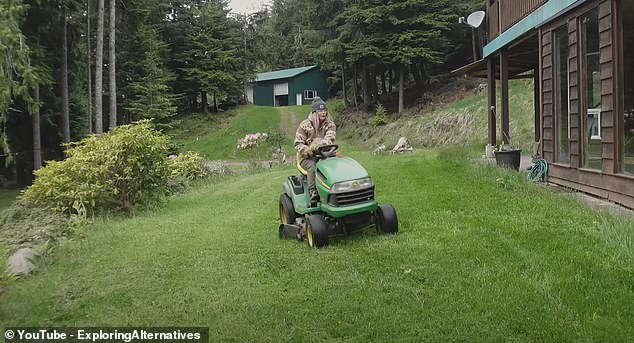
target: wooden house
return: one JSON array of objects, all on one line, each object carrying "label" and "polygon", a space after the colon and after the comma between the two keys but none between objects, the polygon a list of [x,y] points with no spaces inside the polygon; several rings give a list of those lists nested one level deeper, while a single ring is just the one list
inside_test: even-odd
[{"label": "wooden house", "polygon": [[[634,208],[634,16],[634,0],[486,0],[488,41],[483,50],[483,59],[461,68],[459,72],[488,78],[489,144],[496,146],[496,120],[501,120],[502,138],[508,144],[509,132],[509,120],[513,113],[509,113],[508,79],[517,78],[533,78],[535,85],[535,137],[539,153],[550,165],[548,176],[549,182],[591,194]],[[501,108],[496,108],[496,80],[500,80]]]}]

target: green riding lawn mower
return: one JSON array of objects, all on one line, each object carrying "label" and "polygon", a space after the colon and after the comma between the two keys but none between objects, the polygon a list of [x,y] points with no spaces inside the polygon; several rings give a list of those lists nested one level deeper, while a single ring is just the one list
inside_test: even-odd
[{"label": "green riding lawn mower", "polygon": [[279,210],[281,224],[279,228],[280,238],[288,237],[300,240],[306,240],[309,246],[318,248],[327,245],[331,236],[345,235],[352,232],[375,226],[379,233],[394,234],[398,233],[398,224],[396,212],[392,206],[387,204],[379,205],[375,199],[375,187],[367,172],[358,162],[351,158],[337,156],[338,145],[326,145],[319,148],[315,174],[317,191],[320,199],[317,206],[311,207],[305,171],[300,167],[298,158],[298,165],[301,175],[289,176],[283,186],[284,192],[280,195]]}]

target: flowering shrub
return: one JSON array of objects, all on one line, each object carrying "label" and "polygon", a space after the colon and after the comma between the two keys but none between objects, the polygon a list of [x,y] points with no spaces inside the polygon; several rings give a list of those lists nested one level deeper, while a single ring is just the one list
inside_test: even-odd
[{"label": "flowering shrub", "polygon": [[243,138],[238,140],[237,149],[242,150],[256,146],[260,143],[267,140],[268,136],[268,134],[267,133],[263,133],[257,132],[259,133],[252,134],[248,134]]}]

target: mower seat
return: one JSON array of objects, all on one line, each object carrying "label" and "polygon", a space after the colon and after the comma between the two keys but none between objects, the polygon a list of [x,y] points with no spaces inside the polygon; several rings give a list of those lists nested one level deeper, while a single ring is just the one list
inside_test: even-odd
[{"label": "mower seat", "polygon": [[302,158],[300,153],[298,152],[296,156],[296,165],[299,171],[303,176],[307,176],[308,172],[302,167],[300,163],[301,159]]}]

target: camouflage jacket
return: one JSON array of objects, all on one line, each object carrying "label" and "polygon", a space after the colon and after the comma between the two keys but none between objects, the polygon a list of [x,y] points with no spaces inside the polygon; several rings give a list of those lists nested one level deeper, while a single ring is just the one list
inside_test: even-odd
[{"label": "camouflage jacket", "polygon": [[294,143],[296,151],[304,157],[308,157],[308,146],[313,143],[320,145],[334,144],[336,137],[336,127],[329,113],[325,120],[318,128],[317,125],[318,118],[316,112],[311,112],[308,118],[301,123],[297,129]]}]

